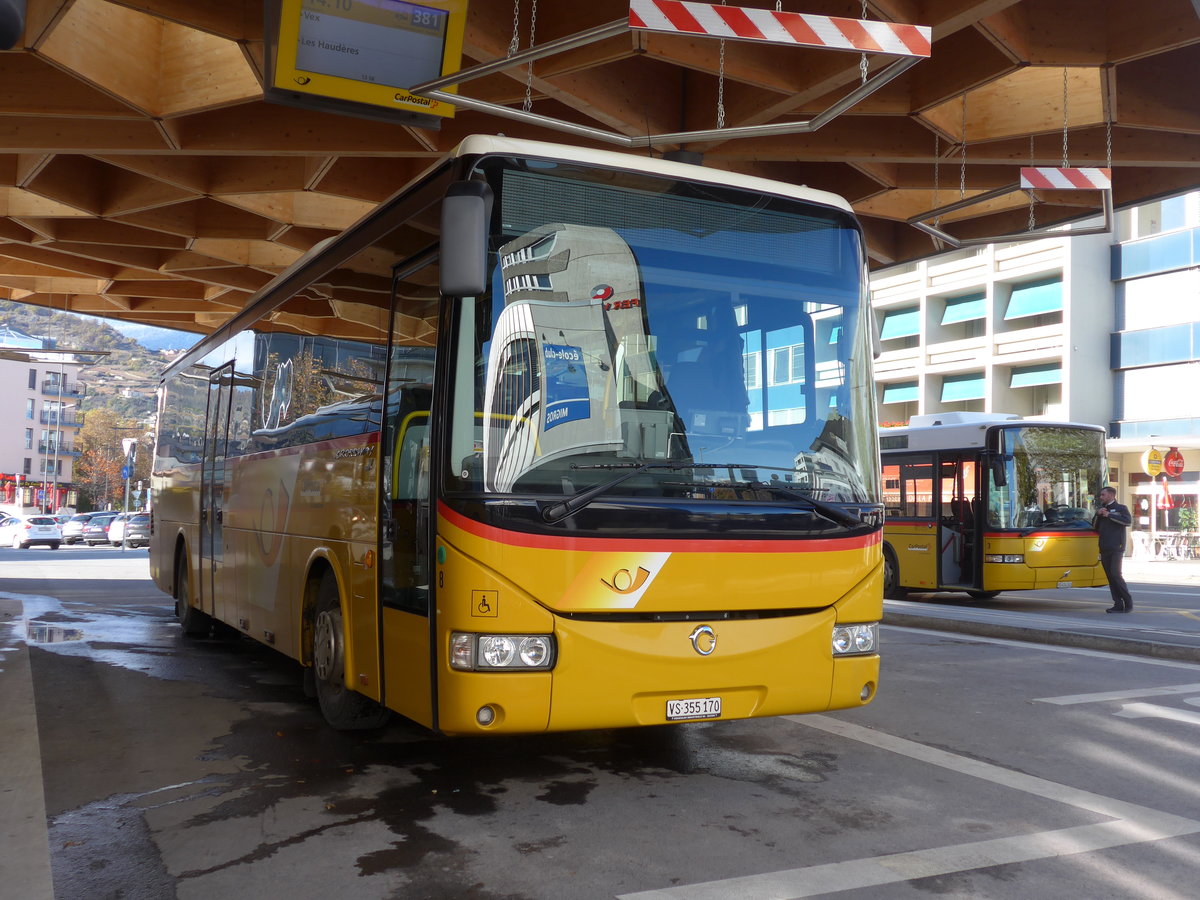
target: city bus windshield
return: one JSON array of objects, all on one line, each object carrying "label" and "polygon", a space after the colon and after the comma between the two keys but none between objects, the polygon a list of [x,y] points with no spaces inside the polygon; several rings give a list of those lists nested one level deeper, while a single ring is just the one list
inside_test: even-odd
[{"label": "city bus windshield", "polygon": [[[496,193],[490,295],[468,300],[458,321],[447,487],[451,491],[563,497],[605,484],[604,497],[644,497],[699,501],[762,499],[787,502],[783,489],[828,502],[875,502],[878,482],[869,340],[864,327],[862,241],[850,214],[818,205],[723,187],[558,162],[492,158],[479,164]],[[613,479],[624,469],[638,469],[630,478]]]},{"label": "city bus windshield", "polygon": [[1017,528],[1089,529],[1095,510],[1095,498],[1105,483],[1106,465],[1104,435],[1101,431],[1032,425],[1003,428],[1000,436],[1005,485],[997,485],[997,471],[989,471],[989,490],[988,523],[990,527]]}]

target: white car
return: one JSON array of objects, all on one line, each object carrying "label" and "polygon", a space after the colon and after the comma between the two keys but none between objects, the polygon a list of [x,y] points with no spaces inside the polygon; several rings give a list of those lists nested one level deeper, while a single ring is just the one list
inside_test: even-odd
[{"label": "white car", "polygon": [[133,514],[131,513],[121,513],[114,518],[110,524],[108,532],[108,538],[114,547],[120,547],[123,541],[126,524]]},{"label": "white car", "polygon": [[33,515],[31,516],[14,516],[0,523],[0,546],[10,546],[15,549],[25,549],[39,544],[48,546],[53,550],[57,550],[62,542],[61,530],[56,519],[48,515]]}]

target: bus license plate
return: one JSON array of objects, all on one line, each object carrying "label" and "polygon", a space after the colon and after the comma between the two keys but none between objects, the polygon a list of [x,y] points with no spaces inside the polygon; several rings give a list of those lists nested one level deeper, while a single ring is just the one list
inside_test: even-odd
[{"label": "bus license plate", "polygon": [[1057,589],[1067,589],[1073,587],[1073,583],[1070,581],[1061,581],[1057,582]]},{"label": "bus license plate", "polygon": [[676,699],[666,701],[666,720],[717,718],[721,715],[722,702],[720,697],[708,697],[710,698]]}]

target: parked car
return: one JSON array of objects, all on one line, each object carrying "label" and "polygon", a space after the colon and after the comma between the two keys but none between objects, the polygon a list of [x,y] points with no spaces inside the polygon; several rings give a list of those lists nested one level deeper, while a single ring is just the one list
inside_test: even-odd
[{"label": "parked car", "polygon": [[120,513],[109,523],[108,537],[113,546],[120,546],[122,542],[126,524],[133,514],[131,513]]},{"label": "parked car", "polygon": [[112,521],[118,513],[99,513],[93,516],[84,526],[81,536],[83,541],[90,546],[109,542],[108,529]]},{"label": "parked car", "polygon": [[[123,538],[126,546],[133,548],[148,546],[150,538],[150,515],[146,513],[138,513],[131,516],[124,526]],[[110,535],[112,530],[110,527]]]},{"label": "parked car", "polygon": [[82,540],[82,532],[85,525],[93,517],[94,513],[83,513],[72,516],[66,523],[61,526],[61,530],[63,541],[69,545],[77,543]]},{"label": "parked car", "polygon": [[0,523],[0,545],[9,546],[15,549],[24,549],[37,545],[45,545],[56,551],[61,543],[62,537],[59,525],[53,517],[44,515],[33,515],[31,516],[13,516]]}]

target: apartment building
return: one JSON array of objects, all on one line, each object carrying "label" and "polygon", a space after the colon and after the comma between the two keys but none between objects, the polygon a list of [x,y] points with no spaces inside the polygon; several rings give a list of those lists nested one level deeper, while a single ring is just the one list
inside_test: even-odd
[{"label": "apartment building", "polygon": [[1033,241],[1001,243],[953,251],[874,273],[870,284],[882,351],[875,362],[880,424],[903,424],[913,415],[954,411],[1013,413],[1026,417],[1084,422],[1108,427],[1109,478],[1135,515],[1134,552],[1153,553],[1161,535],[1179,531],[1200,505],[1200,191],[1118,212],[1114,234],[1071,236],[1069,231]]},{"label": "apartment building", "polygon": [[1027,242],[995,244],[951,252],[876,273],[871,283],[882,351],[876,361],[877,398],[881,423],[903,423],[916,414],[961,411],[1014,413],[1033,418],[1066,419],[1107,424],[1112,416],[1109,361],[1113,314],[1113,286],[1109,276],[1109,236],[1069,236],[1058,236]]},{"label": "apartment building", "polygon": [[[1111,355],[1114,408],[1108,444],[1110,467],[1138,526],[1153,535],[1178,530],[1200,505],[1200,191],[1137,207],[1117,214],[1117,242],[1112,248],[1112,277],[1114,282],[1115,318]],[[1180,475],[1168,475],[1165,493],[1158,457],[1183,465]]]},{"label": "apartment building", "polygon": [[76,380],[81,366],[69,355],[29,348],[29,336],[7,330],[0,351],[0,422],[7,423],[0,431],[0,506],[10,511],[35,509],[52,510],[75,506],[73,484],[74,464],[78,457],[77,438],[82,421],[77,409],[85,388]]}]

